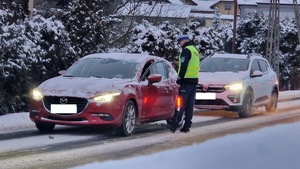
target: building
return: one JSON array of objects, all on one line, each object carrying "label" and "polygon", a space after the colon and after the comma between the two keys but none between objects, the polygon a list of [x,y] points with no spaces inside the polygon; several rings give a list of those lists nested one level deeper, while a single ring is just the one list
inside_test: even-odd
[{"label": "building", "polygon": [[[240,9],[240,15],[241,17],[245,17],[248,14],[256,14],[254,13],[262,14],[267,17],[269,16],[270,2],[270,0],[238,0],[238,5]],[[280,0],[279,15],[279,17],[281,20],[285,18],[293,18],[295,17],[295,13],[293,4],[293,0]],[[300,0],[297,1],[298,5],[298,10],[300,11],[299,5],[300,1]]]}]

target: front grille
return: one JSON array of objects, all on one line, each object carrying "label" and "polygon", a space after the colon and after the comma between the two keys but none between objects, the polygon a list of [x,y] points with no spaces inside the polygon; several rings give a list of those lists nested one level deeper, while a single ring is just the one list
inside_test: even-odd
[{"label": "front grille", "polygon": [[226,105],[227,106],[228,105],[224,100],[220,99],[215,99],[217,100],[195,100],[195,104],[198,105]]},{"label": "front grille", "polygon": [[207,84],[209,85],[203,84],[198,84],[197,87],[197,92],[205,92],[203,93],[207,92],[220,93],[221,93],[225,91],[224,85],[220,84],[221,85],[213,84]]},{"label": "front grille", "polygon": [[61,98],[66,99],[67,99],[67,103],[64,104],[76,104],[77,106],[77,112],[80,113],[84,110],[87,105],[88,102],[87,99],[82,98],[70,97],[64,97],[50,96],[46,96],[43,98],[43,102],[46,109],[50,112],[51,110],[51,104],[61,104]]},{"label": "front grille", "polygon": [[53,120],[68,121],[85,121],[88,119],[82,118],[67,118],[63,117],[63,118],[58,117],[46,116],[45,118]]}]

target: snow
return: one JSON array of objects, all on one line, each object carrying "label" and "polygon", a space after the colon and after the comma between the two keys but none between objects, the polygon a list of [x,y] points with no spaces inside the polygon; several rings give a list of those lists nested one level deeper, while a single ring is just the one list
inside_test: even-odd
[{"label": "snow", "polygon": [[[164,168],[180,169],[182,168],[197,169],[201,168],[210,169],[218,168],[227,169],[235,169],[237,168],[250,169],[254,168],[259,169],[279,169],[284,168],[295,169],[299,167],[298,158],[300,155],[299,143],[300,137],[300,132],[294,132],[300,130],[300,122],[274,126],[261,129],[250,133],[234,134],[206,141],[202,143],[180,148],[147,155],[120,160],[114,160],[102,162],[95,162],[73,168],[75,169],[90,169],[103,168],[107,169],[120,168],[135,168],[143,166],[143,169]],[[28,137],[20,139],[8,140],[10,146],[0,146],[0,151],[2,152],[25,148],[27,142],[34,142],[34,146],[46,145],[51,143],[62,142],[75,141],[84,137],[90,138],[90,135],[85,136],[67,135],[54,134],[55,139],[51,139],[49,135],[43,135],[36,137],[35,141]],[[26,130],[34,128],[34,123],[30,121],[28,112],[21,112],[0,116],[0,133],[4,133],[16,131],[26,132]],[[284,99],[299,98],[300,94],[300,90],[291,91],[281,91],[279,96],[281,100]],[[198,121],[211,120],[218,117],[197,117],[192,120]]]},{"label": "snow", "polygon": [[100,163],[96,162],[76,167],[73,169],[90,169],[103,168],[107,169],[124,168],[138,168],[142,166],[143,169],[165,168],[180,169],[186,168],[191,169],[199,169],[203,168],[208,169],[236,169],[240,168],[245,169],[281,169],[283,168],[296,169],[300,166],[298,160],[300,153],[299,145],[300,133],[295,131],[300,131],[300,122],[296,123],[280,125],[261,129],[250,133],[245,133],[225,136],[220,138],[210,140],[200,144],[196,144],[186,147],[143,156],[120,160],[108,161]]},{"label": "snow", "polygon": [[[238,4],[241,5],[257,5],[257,3],[268,3],[269,5],[270,1],[271,0],[238,0]],[[293,0],[280,0],[280,2],[279,0],[280,4],[293,4]],[[300,0],[297,0],[298,5],[300,2]]]}]

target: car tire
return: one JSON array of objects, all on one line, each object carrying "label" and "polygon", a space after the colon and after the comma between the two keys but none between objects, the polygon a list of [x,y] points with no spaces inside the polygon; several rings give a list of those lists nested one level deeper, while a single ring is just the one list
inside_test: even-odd
[{"label": "car tire", "polygon": [[249,117],[251,114],[253,109],[252,105],[253,107],[253,96],[252,92],[248,91],[247,90],[244,96],[242,107],[240,111],[239,112],[239,117],[244,118]]},{"label": "car tire", "polygon": [[137,118],[137,110],[136,106],[134,102],[130,100],[126,104],[123,111],[122,124],[120,128],[118,129],[118,133],[123,136],[129,136],[133,134],[136,126]]},{"label": "car tire", "polygon": [[278,98],[278,94],[274,91],[273,91],[270,98],[270,102],[266,105],[265,106],[265,110],[270,113],[276,112],[275,111],[277,107]]},{"label": "car tire", "polygon": [[40,123],[35,123],[37,129],[42,132],[50,132],[54,129],[55,125],[56,124],[50,123],[44,123],[38,122]]}]

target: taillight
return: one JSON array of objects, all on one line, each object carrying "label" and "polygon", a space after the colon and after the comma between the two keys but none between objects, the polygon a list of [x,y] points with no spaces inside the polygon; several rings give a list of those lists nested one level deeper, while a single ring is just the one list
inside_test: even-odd
[{"label": "taillight", "polygon": [[182,98],[179,96],[177,96],[176,99],[176,107],[177,109],[182,107],[183,102],[182,104]]}]

